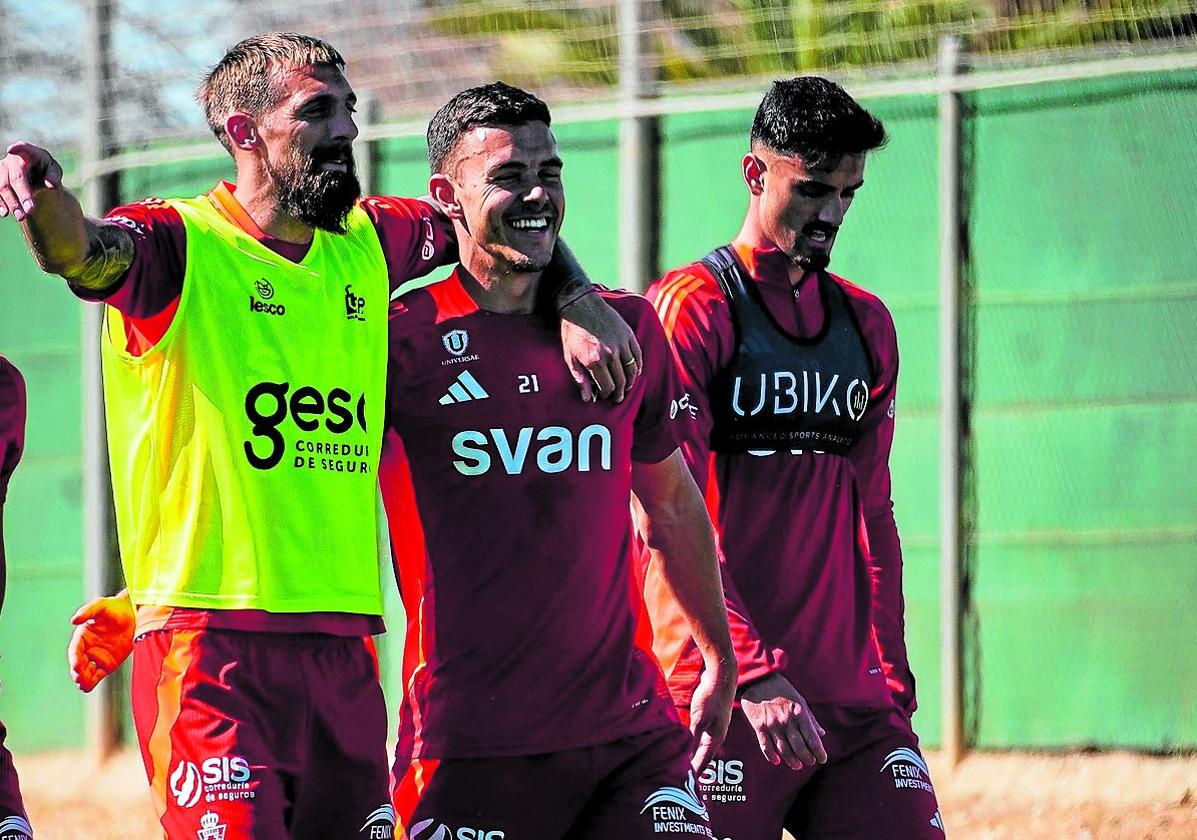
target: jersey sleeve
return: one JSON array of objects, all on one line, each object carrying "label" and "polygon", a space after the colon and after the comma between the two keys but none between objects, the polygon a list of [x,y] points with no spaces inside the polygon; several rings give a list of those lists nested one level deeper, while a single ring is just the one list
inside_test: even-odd
[{"label": "jersey sleeve", "polygon": [[81,299],[103,302],[115,308],[128,319],[147,319],[156,318],[175,306],[182,290],[185,269],[186,231],[180,214],[160,199],[149,198],[133,204],[115,208],[103,220],[121,226],[130,233],[134,246],[133,261],[122,277],[113,285],[103,290],[88,290],[70,284],[71,291]]},{"label": "jersey sleeve", "polygon": [[851,459],[861,498],[865,528],[865,547],[872,587],[872,611],[874,630],[885,676],[896,703],[910,715],[916,709],[914,678],[910,669],[905,642],[902,552],[893,510],[891,477],[889,461],[895,427],[898,359],[896,332],[890,315],[877,300],[869,307],[858,306],[862,331],[873,358],[877,381],[871,391],[866,431],[853,451]]},{"label": "jersey sleeve", "polygon": [[[648,295],[662,322],[665,334],[675,353],[683,394],[680,407],[690,416],[688,422],[679,426],[683,456],[700,489],[710,488],[710,442],[713,420],[710,408],[710,387],[716,373],[731,361],[735,338],[730,313],[712,278],[702,268],[693,267],[665,275],[649,289]],[[769,646],[762,638],[747,612],[728,571],[724,556],[719,552],[720,569],[733,645],[736,652],[739,684],[744,685],[785,667],[785,653],[780,649]],[[708,507],[714,519],[715,511],[708,491]]]},{"label": "jersey sleeve", "polygon": [[639,296],[628,296],[638,305],[635,314],[625,315],[635,326],[636,337],[641,346],[644,363],[643,378],[645,392],[635,418],[632,457],[637,463],[657,463],[669,457],[679,446],[682,435],[679,428],[689,421],[685,415],[679,416],[678,404],[683,394],[672,350],[667,343],[663,329],[651,306]]},{"label": "jersey sleeve", "polygon": [[26,418],[26,392],[24,380],[19,371],[4,357],[0,356],[0,506],[5,498],[9,480],[22,456],[24,445]]},{"label": "jersey sleeve", "polygon": [[378,234],[387,265],[391,292],[398,290],[403,284],[423,276],[435,268],[457,260],[457,249],[452,225],[429,202],[419,199],[388,196],[372,196],[362,200],[361,206],[371,218]]}]

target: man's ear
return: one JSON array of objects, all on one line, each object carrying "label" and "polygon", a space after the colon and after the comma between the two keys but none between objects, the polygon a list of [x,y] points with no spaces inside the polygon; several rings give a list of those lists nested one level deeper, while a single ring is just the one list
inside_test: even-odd
[{"label": "man's ear", "polygon": [[463,210],[457,194],[457,188],[450,177],[443,173],[434,173],[429,179],[429,194],[444,213],[446,217],[452,220],[464,220]]},{"label": "man's ear", "polygon": [[225,123],[225,130],[234,148],[249,151],[259,148],[263,143],[255,120],[247,114],[238,112],[229,116]]},{"label": "man's ear", "polygon": [[763,160],[750,151],[744,157],[742,163],[742,169],[744,180],[752,195],[759,196],[763,191],[763,180],[767,167]]}]

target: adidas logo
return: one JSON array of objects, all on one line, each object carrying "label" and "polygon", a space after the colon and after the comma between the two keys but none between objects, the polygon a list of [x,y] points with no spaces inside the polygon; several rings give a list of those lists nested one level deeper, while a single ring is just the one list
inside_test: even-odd
[{"label": "adidas logo", "polygon": [[488,394],[472,375],[469,371],[462,371],[448,390],[438,401],[440,405],[446,405],[490,398]]}]

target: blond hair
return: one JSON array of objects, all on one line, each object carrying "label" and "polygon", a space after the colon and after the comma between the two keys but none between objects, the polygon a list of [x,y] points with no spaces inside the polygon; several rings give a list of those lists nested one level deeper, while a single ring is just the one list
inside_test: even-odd
[{"label": "blond hair", "polygon": [[342,71],[346,63],[340,53],[329,44],[315,37],[293,33],[267,33],[245,39],[229,49],[220,61],[207,75],[198,89],[197,97],[204,110],[209,126],[218,140],[231,154],[232,145],[223,125],[230,114],[239,111],[257,117],[276,104],[282,96],[276,79],[280,70],[310,66],[330,66]]}]

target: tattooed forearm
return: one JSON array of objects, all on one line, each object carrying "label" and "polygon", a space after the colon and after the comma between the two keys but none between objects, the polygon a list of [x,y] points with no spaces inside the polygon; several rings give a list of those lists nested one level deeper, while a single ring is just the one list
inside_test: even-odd
[{"label": "tattooed forearm", "polygon": [[131,265],[134,257],[134,244],[130,232],[119,225],[103,222],[90,222],[88,226],[88,253],[78,268],[69,279],[74,285],[91,290],[101,290],[107,288],[117,281]]}]

